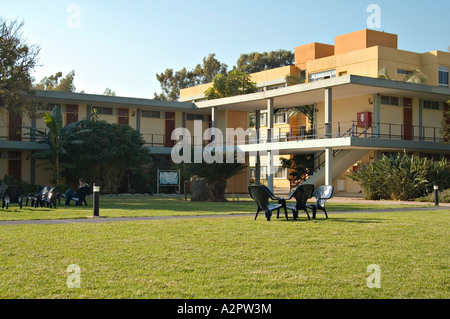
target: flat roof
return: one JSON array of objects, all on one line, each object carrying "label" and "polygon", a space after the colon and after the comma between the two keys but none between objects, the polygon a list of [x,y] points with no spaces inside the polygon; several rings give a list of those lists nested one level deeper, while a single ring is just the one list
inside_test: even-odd
[{"label": "flat roof", "polygon": [[46,102],[57,103],[71,103],[78,104],[76,103],[90,104],[98,106],[134,106],[143,109],[147,107],[152,110],[157,109],[165,110],[170,109],[174,111],[184,111],[195,110],[199,111],[197,107],[194,103],[188,102],[168,101],[152,99],[112,96],[78,93],[53,91],[35,90],[31,97],[37,98],[39,100],[45,100]]},{"label": "flat roof", "polygon": [[315,82],[300,84],[267,91],[213,100],[195,102],[196,105],[199,109],[216,107],[221,110],[239,110],[246,111],[263,110],[267,109],[267,99],[273,99],[274,103],[274,108],[284,108],[323,102],[325,99],[324,89],[328,88],[332,88],[333,100],[337,100],[342,99],[375,94],[394,95],[444,101],[450,99],[450,88],[389,80],[353,75],[347,75],[339,77],[327,79]]}]

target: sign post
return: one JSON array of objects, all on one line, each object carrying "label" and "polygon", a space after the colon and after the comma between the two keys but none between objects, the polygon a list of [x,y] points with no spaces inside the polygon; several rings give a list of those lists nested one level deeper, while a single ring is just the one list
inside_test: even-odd
[{"label": "sign post", "polygon": [[157,194],[159,194],[160,186],[167,186],[178,187],[178,195],[180,195],[180,170],[175,171],[165,170],[159,170],[158,168],[157,173]]}]

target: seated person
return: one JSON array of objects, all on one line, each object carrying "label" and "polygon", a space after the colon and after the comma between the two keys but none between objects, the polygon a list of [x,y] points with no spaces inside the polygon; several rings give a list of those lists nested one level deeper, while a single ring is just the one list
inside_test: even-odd
[{"label": "seated person", "polygon": [[70,200],[74,197],[78,196],[78,192],[81,188],[86,187],[91,187],[85,182],[87,181],[83,178],[80,178],[79,181],[79,185],[80,185],[77,191],[76,192],[69,188],[65,193],[64,196],[66,200],[65,205],[68,206],[70,205]]}]

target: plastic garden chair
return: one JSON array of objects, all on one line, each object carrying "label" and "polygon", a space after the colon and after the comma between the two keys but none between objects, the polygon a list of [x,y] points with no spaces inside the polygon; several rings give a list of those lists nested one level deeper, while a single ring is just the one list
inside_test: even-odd
[{"label": "plastic garden chair", "polygon": [[266,187],[259,185],[255,185],[250,187],[249,185],[248,190],[251,197],[257,204],[257,211],[255,216],[255,220],[256,220],[260,211],[264,211],[267,221],[270,221],[271,217],[273,211],[279,209],[284,206],[280,203],[276,204],[269,204],[269,199],[271,199],[271,195]]},{"label": "plastic garden chair", "polygon": [[[325,206],[327,200],[333,197],[334,187],[330,185],[321,185],[323,186],[319,186],[314,192],[312,196],[316,198],[316,211],[319,209],[323,211],[325,214],[326,218],[328,218],[327,212]],[[315,214],[313,211],[313,219],[315,219]]]},{"label": "plastic garden chair", "polygon": [[294,220],[298,219],[298,210],[305,210],[309,220],[310,218],[309,214],[307,209],[311,209],[313,214],[313,218],[315,217],[316,207],[314,204],[307,204],[308,199],[312,198],[314,190],[314,185],[310,184],[301,184],[295,188],[291,191],[290,196],[287,200],[294,198],[297,202],[294,204],[286,204],[286,208],[292,211]]}]

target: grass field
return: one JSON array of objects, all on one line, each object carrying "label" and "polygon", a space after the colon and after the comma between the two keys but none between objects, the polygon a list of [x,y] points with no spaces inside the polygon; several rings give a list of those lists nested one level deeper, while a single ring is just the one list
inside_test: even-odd
[{"label": "grass field", "polygon": [[[320,213],[317,220],[308,220],[304,214],[296,221],[279,218],[268,222],[261,216],[254,222],[255,204],[249,201],[222,203],[191,203],[175,199],[134,197],[102,199],[100,212],[103,217],[223,214],[248,213],[248,216],[229,216],[221,218],[205,218],[99,223],[95,224],[75,223],[56,225],[36,225],[0,226],[0,298],[186,298],[269,298],[320,298],[371,298],[375,299],[388,298],[449,298],[449,210],[409,212],[333,214],[333,211],[381,208],[376,205],[337,204],[330,205],[329,220]],[[24,208],[22,212],[15,208],[0,212],[0,219],[61,218],[84,218],[92,213],[92,208],[71,207],[53,210]],[[366,268],[374,263],[380,267],[380,288],[368,288],[367,281],[371,274]],[[66,281],[75,273],[67,272],[68,265],[79,265],[80,288],[69,288]]]}]

